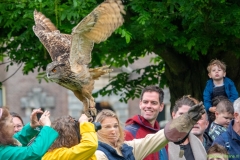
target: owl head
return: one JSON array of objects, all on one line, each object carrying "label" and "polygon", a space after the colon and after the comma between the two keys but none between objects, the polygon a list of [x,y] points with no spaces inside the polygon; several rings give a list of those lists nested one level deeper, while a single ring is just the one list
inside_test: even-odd
[{"label": "owl head", "polygon": [[50,79],[56,82],[58,82],[58,80],[60,80],[64,75],[64,68],[65,64],[62,62],[56,61],[54,61],[50,63],[47,66],[46,71],[48,79]]}]

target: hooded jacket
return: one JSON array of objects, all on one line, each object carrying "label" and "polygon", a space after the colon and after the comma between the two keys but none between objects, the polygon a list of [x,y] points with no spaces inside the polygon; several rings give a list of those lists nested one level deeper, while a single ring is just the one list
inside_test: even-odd
[{"label": "hooded jacket", "polygon": [[85,123],[80,123],[79,129],[80,129],[81,138],[80,143],[70,148],[65,147],[57,148],[51,151],[48,151],[44,156],[42,159],[43,160],[96,160],[95,152],[98,146],[98,141],[95,129],[93,124],[89,122],[83,122]]},{"label": "hooded jacket", "polygon": [[[130,140],[143,138],[148,134],[150,134],[158,132],[160,129],[159,123],[156,120],[153,128],[150,123],[143,117],[139,115],[136,115],[126,121],[125,126],[125,140],[128,141]],[[162,148],[159,152],[157,152],[150,154],[143,159],[145,160],[167,160],[168,158],[166,148]]]}]

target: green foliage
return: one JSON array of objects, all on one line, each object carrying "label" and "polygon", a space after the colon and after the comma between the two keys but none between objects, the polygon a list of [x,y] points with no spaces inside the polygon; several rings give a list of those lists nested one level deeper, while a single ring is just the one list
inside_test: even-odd
[{"label": "green foliage", "polygon": [[[142,73],[142,75],[136,79],[129,79],[129,73],[121,73],[112,79],[111,83],[98,93],[108,95],[113,93],[122,94],[122,101],[126,101],[130,98],[138,97],[142,87],[150,84],[169,85],[172,94],[177,86],[173,86],[169,81],[171,75],[182,75],[182,70],[175,64],[180,62],[182,66],[187,66],[187,73],[195,72],[188,67],[189,61],[201,62],[200,66],[205,70],[203,62],[208,61],[212,58],[216,58],[220,57],[226,53],[233,53],[237,59],[240,55],[239,39],[240,37],[240,1],[230,0],[210,0],[143,0],[139,1],[133,0],[128,0],[125,5],[126,12],[124,25],[120,28],[106,41],[95,45],[92,54],[92,58],[91,67],[100,66],[107,64],[116,67],[128,66],[133,63],[141,57],[153,52],[158,56],[151,61],[155,63],[144,68],[135,70],[134,73]],[[33,22],[33,11],[36,9],[42,12],[53,21],[62,33],[70,34],[73,27],[95,7],[103,1],[99,0],[66,0],[62,1],[58,0],[52,1],[34,0],[30,1],[24,0],[17,1],[11,0],[3,0],[0,6],[0,44],[7,44],[7,46],[1,46],[0,52],[8,55],[10,59],[16,63],[24,63],[23,72],[26,74],[36,68],[45,70],[47,65],[51,60],[47,52],[32,31]],[[176,93],[172,96],[181,96]],[[45,77],[40,74],[39,77]],[[169,71],[167,73],[166,67]]]},{"label": "green foliage", "polygon": [[107,95],[116,94],[121,96],[120,101],[122,102],[126,102],[130,99],[139,98],[140,95],[143,88],[147,85],[152,84],[159,85],[159,87],[163,87],[163,86],[159,84],[164,84],[166,83],[162,83],[165,81],[163,73],[164,73],[164,63],[162,62],[156,65],[150,65],[144,68],[137,69],[132,72],[131,75],[133,74],[142,75],[135,79],[130,80],[130,73],[127,73],[123,72],[117,75],[116,77],[112,78],[110,83],[101,90],[93,95],[96,96],[99,94],[104,95],[102,96]]}]

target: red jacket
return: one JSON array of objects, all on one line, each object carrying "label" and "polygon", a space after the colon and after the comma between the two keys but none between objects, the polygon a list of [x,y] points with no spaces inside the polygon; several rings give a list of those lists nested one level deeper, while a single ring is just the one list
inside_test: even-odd
[{"label": "red jacket", "polygon": [[[141,116],[140,115],[136,115],[126,121],[125,126],[125,139],[126,141],[131,140],[135,138],[137,139],[145,137],[148,134],[155,133],[160,130],[160,127],[158,122],[156,121],[153,128],[151,125],[148,121]],[[168,160],[167,151],[167,147],[164,148],[159,151],[160,152],[153,153],[144,158],[144,160]]]}]

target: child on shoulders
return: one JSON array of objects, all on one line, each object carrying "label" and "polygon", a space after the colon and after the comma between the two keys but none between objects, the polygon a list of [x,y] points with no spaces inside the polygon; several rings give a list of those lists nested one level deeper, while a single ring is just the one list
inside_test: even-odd
[{"label": "child on shoulders", "polygon": [[[207,68],[208,72],[208,75],[210,79],[208,80],[205,88],[203,94],[204,105],[206,110],[207,110],[209,116],[209,113],[215,113],[216,109],[216,106],[213,106],[212,102],[213,98],[217,97],[218,96],[224,96],[228,98],[231,102],[234,102],[239,96],[238,97],[238,92],[233,81],[230,79],[226,77],[226,67],[225,63],[219,60],[211,60]],[[211,119],[210,122],[211,124]]]}]

